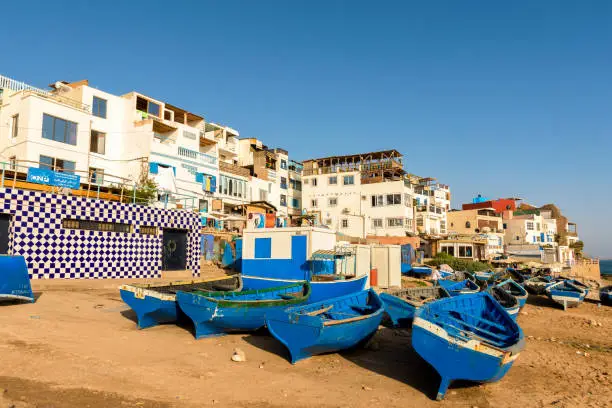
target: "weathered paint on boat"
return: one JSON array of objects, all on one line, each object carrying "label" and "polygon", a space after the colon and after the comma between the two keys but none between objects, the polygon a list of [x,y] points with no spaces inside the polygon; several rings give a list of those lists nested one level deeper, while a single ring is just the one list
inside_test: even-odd
[{"label": "weathered paint on boat", "polygon": [[577,307],[584,299],[586,295],[586,291],[582,288],[576,285],[569,280],[563,280],[549,285],[545,290],[546,295],[552,300],[562,305],[565,311],[568,307]]},{"label": "weathered paint on boat", "polygon": [[497,284],[496,286],[502,289],[517,299],[519,303],[519,307],[522,308],[526,303],[528,297],[528,293],[525,288],[515,281],[510,279],[504,281]]},{"label": "weathered paint on boat", "polygon": [[395,327],[411,327],[415,312],[418,308],[429,302],[444,298],[451,296],[443,287],[437,286],[435,287],[421,287],[413,288],[388,290],[380,294],[380,298],[384,305],[385,310]]},{"label": "weathered paint on boat", "polygon": [[[362,291],[365,287],[368,277],[367,275],[346,279],[327,281],[317,281],[318,278],[315,274],[310,282],[311,290],[311,294],[308,303],[313,303]],[[249,276],[243,275],[242,278],[244,287],[250,289],[263,289],[297,283],[301,281],[286,279],[276,279],[254,276]]]},{"label": "weathered paint on boat", "polygon": [[476,293],[480,291],[480,287],[476,283],[469,279],[465,279],[457,282],[456,281],[442,280],[437,281],[439,285],[446,289],[448,293],[452,296],[456,296],[465,294]]},{"label": "weathered paint on boat", "polygon": [[176,296],[179,307],[194,322],[196,338],[220,335],[232,331],[243,331],[256,330],[264,326],[266,314],[280,311],[292,306],[306,303],[311,294],[311,287],[309,283],[303,281],[289,285],[264,289],[235,292],[185,292],[179,291]]},{"label": "weathered paint on boat", "polygon": [[0,255],[0,300],[34,302],[34,296],[31,287],[27,266],[23,256]]},{"label": "weathered paint on boat", "polygon": [[441,299],[425,305],[416,311],[412,333],[412,344],[417,353],[440,374],[441,380],[436,399],[443,399],[450,383],[455,380],[465,380],[481,382],[492,382],[501,379],[508,371],[524,346],[524,337],[522,331],[497,301],[485,292]]},{"label": "weathered paint on boat", "polygon": [[239,275],[234,276],[210,279],[183,281],[146,285],[124,285],[120,286],[120,294],[123,301],[136,313],[138,321],[137,324],[140,329],[151,327],[164,323],[172,323],[176,322],[180,312],[176,299],[176,292],[180,290],[187,291],[199,290],[204,291],[240,291],[242,288],[242,282]]},{"label": "weathered paint on boat", "polygon": [[287,347],[291,356],[291,363],[319,354],[333,352],[354,347],[365,342],[375,334],[383,316],[384,311],[383,304],[374,290],[370,289],[359,292],[303,306],[292,307],[277,313],[267,313],[266,318],[266,325],[271,334]]},{"label": "weathered paint on boat", "polygon": [[612,306],[612,286],[606,286],[601,288],[599,292],[600,302],[603,304],[608,306]]}]

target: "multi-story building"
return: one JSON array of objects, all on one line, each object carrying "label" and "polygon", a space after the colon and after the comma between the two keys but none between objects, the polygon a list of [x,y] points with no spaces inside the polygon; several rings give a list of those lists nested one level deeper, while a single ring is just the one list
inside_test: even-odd
[{"label": "multi-story building", "polygon": [[206,134],[204,118],[186,110],[136,92],[118,96],[90,87],[88,81],[54,83],[49,91],[38,89],[0,76],[1,98],[0,123],[10,123],[9,127],[0,127],[0,150],[4,160],[19,171],[33,166],[81,175],[81,182],[107,191],[122,185],[131,186],[145,178],[151,177],[158,185],[158,205],[198,209],[208,211],[218,183],[219,173],[217,141]]},{"label": "multi-story building", "polygon": [[450,209],[450,203],[451,195],[449,186],[435,182],[434,178],[418,178],[417,184],[414,188],[416,204],[416,226],[417,230],[420,234],[435,235],[446,234],[448,229],[447,218],[447,213]]},{"label": "multi-story building", "polygon": [[239,152],[238,163],[245,168],[249,169],[251,176],[251,197],[253,201],[266,201],[277,208],[277,216],[284,218],[290,218],[300,215],[301,211],[301,164],[290,159],[287,151],[279,148],[269,149],[262,141],[255,138],[244,138],[239,141]]},{"label": "multi-story building", "polygon": [[544,221],[538,210],[529,210],[523,211],[519,210],[514,212],[509,211],[504,213],[504,217],[505,241],[510,245],[542,244],[542,236],[544,229]]},{"label": "multi-story building", "polygon": [[402,156],[396,149],[362,154],[311,159],[303,162],[302,183],[302,205],[306,212],[314,216],[322,224],[343,234],[354,237],[379,236],[404,236],[415,233],[414,216],[414,193],[411,182],[403,170]]},{"label": "multi-story building", "polygon": [[473,199],[471,203],[462,204],[462,210],[493,208],[496,213],[500,214],[506,211],[515,211],[517,208],[517,203],[522,200],[519,198],[501,198],[494,200],[490,200],[479,195]]},{"label": "multi-story building", "polygon": [[447,213],[448,231],[449,235],[469,236],[484,243],[484,258],[489,259],[504,252],[504,237],[503,220],[501,215],[496,213],[494,208],[482,208],[484,209],[461,210],[452,210]]}]

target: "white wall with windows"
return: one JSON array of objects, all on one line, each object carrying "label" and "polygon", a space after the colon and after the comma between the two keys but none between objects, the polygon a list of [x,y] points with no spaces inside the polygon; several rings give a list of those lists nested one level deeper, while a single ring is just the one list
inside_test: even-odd
[{"label": "white wall with windows", "polygon": [[361,237],[369,235],[390,236],[405,236],[407,232],[414,232],[413,191],[402,181],[394,181],[365,184],[361,184],[360,172],[350,172],[314,175],[302,177],[303,191],[303,207],[310,213],[320,214],[321,223],[337,231],[350,236]]}]

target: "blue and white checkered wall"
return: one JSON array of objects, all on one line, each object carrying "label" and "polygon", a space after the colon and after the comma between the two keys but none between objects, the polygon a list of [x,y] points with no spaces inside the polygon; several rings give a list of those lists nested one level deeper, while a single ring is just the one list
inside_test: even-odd
[{"label": "blue and white checkered wall", "polygon": [[[24,255],[31,279],[72,278],[156,278],[161,277],[163,239],[160,231],[158,236],[139,234],[140,225],[187,230],[187,269],[193,271],[193,276],[199,276],[200,244],[200,220],[198,214],[180,210],[169,210],[88,198],[5,188],[0,190],[0,213],[11,215],[9,251],[12,255]],[[64,218],[133,224],[132,233],[109,232],[67,229],[61,227]]]}]

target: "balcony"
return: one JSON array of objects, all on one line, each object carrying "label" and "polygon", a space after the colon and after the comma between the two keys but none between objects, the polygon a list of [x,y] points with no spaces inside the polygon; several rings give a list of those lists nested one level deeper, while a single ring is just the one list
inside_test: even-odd
[{"label": "balcony", "polygon": [[178,155],[181,157],[196,161],[203,164],[216,165],[217,161],[216,157],[179,146],[178,149]]},{"label": "balcony", "polygon": [[56,93],[36,90],[22,90],[24,97],[31,96],[35,96],[55,102],[68,106],[75,109],[83,111],[87,113],[91,113],[91,106],[83,103],[77,100],[73,99],[60,95]]},{"label": "balcony", "polygon": [[219,171],[224,172],[244,177],[249,177],[250,175],[250,171],[246,168],[242,167],[232,164],[220,161],[219,164]]}]

